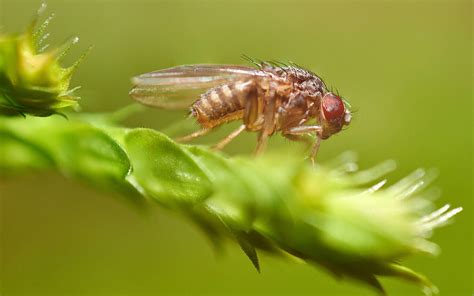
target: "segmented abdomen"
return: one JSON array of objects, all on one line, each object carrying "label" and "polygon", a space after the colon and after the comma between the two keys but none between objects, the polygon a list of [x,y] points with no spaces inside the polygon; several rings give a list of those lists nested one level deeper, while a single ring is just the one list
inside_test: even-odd
[{"label": "segmented abdomen", "polygon": [[205,93],[192,105],[191,110],[192,114],[197,120],[200,125],[205,128],[212,128],[226,122],[240,119],[243,117],[243,113],[246,103],[249,97],[256,94],[255,82],[251,80],[247,81],[240,81],[221,85],[211,89]]}]

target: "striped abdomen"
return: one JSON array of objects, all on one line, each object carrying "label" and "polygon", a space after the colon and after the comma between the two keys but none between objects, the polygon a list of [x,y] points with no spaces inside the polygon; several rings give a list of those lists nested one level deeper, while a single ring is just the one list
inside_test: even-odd
[{"label": "striped abdomen", "polygon": [[241,119],[243,116],[246,103],[249,98],[257,94],[254,80],[250,80],[248,81],[240,81],[221,85],[211,89],[205,93],[192,105],[191,110],[192,114],[197,120],[200,125],[205,128],[211,128],[230,121]]}]

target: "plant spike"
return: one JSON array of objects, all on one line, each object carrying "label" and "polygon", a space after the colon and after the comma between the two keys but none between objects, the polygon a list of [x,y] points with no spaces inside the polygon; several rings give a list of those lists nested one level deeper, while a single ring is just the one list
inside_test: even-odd
[{"label": "plant spike", "polygon": [[23,34],[0,34],[0,114],[7,115],[20,115],[47,116],[55,114],[62,114],[61,110],[68,107],[77,108],[79,98],[72,93],[77,88],[69,89],[70,82],[73,72],[89,51],[90,47],[71,67],[62,68],[59,62],[69,50],[71,46],[79,41],[76,36],[59,48],[49,49],[49,44],[43,44],[50,34],[44,32],[55,14],[50,15],[41,25],[37,26],[40,17],[46,8],[46,4],[43,3],[30,25]]},{"label": "plant spike", "polygon": [[440,247],[428,240],[434,229],[448,224],[463,208],[459,207],[452,209],[448,204],[434,211],[430,198],[433,191],[422,191],[434,176],[430,171],[417,170],[390,187],[383,187],[386,181],[385,175],[396,167],[394,161],[386,161],[367,170],[352,172],[344,169],[344,161],[355,164],[354,153],[347,153],[332,161],[312,168],[308,163],[292,159],[276,160],[271,154],[257,159],[227,157],[200,147],[177,144],[161,133],[148,129],[129,129],[118,126],[116,122],[133,111],[126,109],[114,114],[72,115],[67,122],[58,117],[40,118],[0,118],[0,137],[5,157],[0,157],[0,167],[3,172],[17,171],[29,163],[21,159],[44,159],[40,168],[53,167],[69,176],[76,176],[95,184],[117,190],[135,201],[154,201],[163,206],[183,214],[196,224],[208,237],[217,251],[221,249],[225,238],[231,239],[238,244],[256,269],[260,272],[259,251],[286,258],[290,257],[309,264],[321,266],[338,278],[350,278],[368,285],[380,294],[386,293],[378,281],[378,276],[392,276],[417,284],[428,295],[436,294],[437,289],[428,279],[398,263],[406,256],[421,253],[437,255]]}]

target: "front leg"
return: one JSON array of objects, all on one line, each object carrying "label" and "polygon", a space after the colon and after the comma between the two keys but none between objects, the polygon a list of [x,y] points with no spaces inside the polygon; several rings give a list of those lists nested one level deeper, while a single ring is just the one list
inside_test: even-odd
[{"label": "front leg", "polygon": [[297,135],[285,133],[282,134],[282,135],[289,140],[297,142],[302,142],[308,145],[308,146],[312,145],[313,142],[311,137],[308,136],[310,135]]},{"label": "front leg", "polygon": [[301,126],[293,127],[283,131],[284,134],[296,135],[315,134],[319,135],[322,131],[322,127],[318,125],[313,125],[311,126]]},{"label": "front leg", "polygon": [[314,166],[317,153],[318,153],[321,141],[322,140],[320,135],[322,132],[322,127],[317,125],[312,125],[314,126],[300,126],[291,128],[282,132],[285,134],[294,135],[302,135],[309,134],[313,133],[316,134],[316,139],[311,150],[310,157],[311,161],[313,165]]}]

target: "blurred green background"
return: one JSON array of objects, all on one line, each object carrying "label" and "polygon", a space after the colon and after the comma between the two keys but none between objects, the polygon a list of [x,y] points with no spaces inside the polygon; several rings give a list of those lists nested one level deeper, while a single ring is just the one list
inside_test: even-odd
[{"label": "blurred green background", "polygon": [[[473,10],[471,1],[148,1],[118,0],[58,1],[50,0],[48,11],[57,13],[48,31],[52,33],[51,44],[57,44],[74,35],[81,36],[81,42],[70,54],[71,62],[90,44],[94,45],[93,51],[80,68],[73,82],[83,86],[81,92],[83,111],[110,111],[129,104],[130,76],[174,65],[197,63],[244,63],[240,56],[244,54],[263,59],[291,60],[320,74],[328,85],[336,87],[358,111],[349,129],[323,143],[319,156],[320,161],[331,158],[348,149],[359,153],[362,168],[389,158],[397,159],[400,168],[390,176],[393,181],[418,167],[437,168],[441,173],[435,184],[443,193],[438,205],[449,203],[466,208],[452,225],[437,231],[433,240],[441,245],[443,253],[437,258],[421,257],[408,258],[404,263],[430,277],[440,288],[442,295],[473,295],[472,197],[473,108],[472,104]],[[204,237],[196,228],[181,217],[156,207],[144,214],[136,211],[109,193],[99,192],[88,186],[51,173],[0,179],[1,205],[1,275],[3,295],[365,295],[373,295],[372,291],[351,282],[338,282],[318,268],[262,257],[262,273],[258,275],[236,245],[230,244],[224,256],[216,256]],[[8,32],[24,30],[40,1],[0,0],[0,25]],[[184,112],[148,110],[131,118],[126,124],[162,129],[186,117]],[[255,145],[255,134],[245,134],[226,149],[229,154],[250,153]],[[383,279],[390,295],[422,295],[416,287],[389,279]],[[283,156],[302,152],[305,148],[277,137],[272,138],[269,149],[279,149]],[[233,129],[230,125],[199,141],[211,143]]]}]

